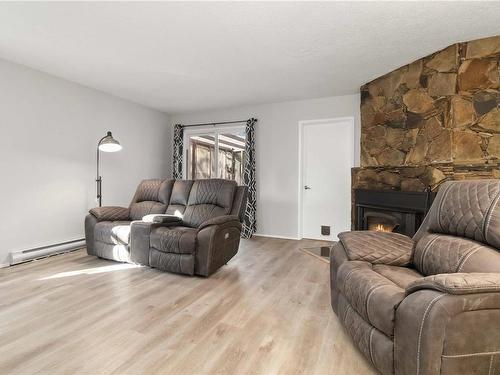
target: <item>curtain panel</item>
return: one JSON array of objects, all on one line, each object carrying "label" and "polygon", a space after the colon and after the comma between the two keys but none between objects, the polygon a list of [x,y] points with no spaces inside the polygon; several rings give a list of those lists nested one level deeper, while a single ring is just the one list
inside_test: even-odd
[{"label": "curtain panel", "polygon": [[245,146],[245,154],[243,180],[244,185],[248,187],[248,196],[241,237],[244,238],[251,238],[256,231],[257,226],[256,221],[256,172],[255,149],[255,126],[257,119],[252,118],[247,121],[245,131],[246,135]]},{"label": "curtain panel", "polygon": [[183,175],[183,128],[181,124],[176,124],[174,128],[173,145],[173,167],[172,172],[173,178],[177,180],[183,178],[182,173]]}]

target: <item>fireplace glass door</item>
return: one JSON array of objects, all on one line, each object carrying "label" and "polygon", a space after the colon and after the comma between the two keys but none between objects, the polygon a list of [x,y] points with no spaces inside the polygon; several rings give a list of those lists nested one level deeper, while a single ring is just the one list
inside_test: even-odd
[{"label": "fireplace glass door", "polygon": [[400,227],[401,221],[401,215],[396,215],[380,212],[373,212],[369,212],[365,213],[364,218],[365,226],[367,230],[374,231],[392,232],[396,231]]}]

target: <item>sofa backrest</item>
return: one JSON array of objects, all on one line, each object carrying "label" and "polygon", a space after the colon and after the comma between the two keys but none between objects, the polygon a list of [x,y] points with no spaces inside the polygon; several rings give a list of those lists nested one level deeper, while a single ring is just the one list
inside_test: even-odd
[{"label": "sofa backrest", "polygon": [[493,246],[500,249],[500,180],[471,180],[467,181],[450,181],[443,184],[440,189],[442,192],[440,199],[433,204],[437,204],[437,209],[434,214],[430,217],[429,230],[434,233],[440,233],[467,238]]},{"label": "sofa backrest", "polygon": [[237,187],[236,181],[217,179],[207,179],[205,180],[196,180],[192,185],[188,200],[187,206],[184,213],[183,220],[183,224],[190,227],[197,227],[206,220],[223,215],[227,215],[231,213],[232,206]]},{"label": "sofa backrest", "polygon": [[191,189],[193,185],[194,181],[192,180],[176,180],[173,185],[172,193],[170,199],[166,212],[168,214],[180,216],[183,216],[187,205]]},{"label": "sofa backrest", "polygon": [[238,217],[241,222],[245,221],[244,220],[244,216],[247,204],[248,191],[248,187],[244,186],[237,186],[234,197],[230,214]]},{"label": "sofa backrest", "polygon": [[130,220],[140,220],[147,214],[170,214],[184,217],[183,223],[188,226],[197,227],[205,220],[215,217],[228,214],[237,216],[243,220],[247,199],[247,186],[237,186],[235,181],[219,179],[193,180],[176,180],[148,179],[141,182],[138,187],[130,205]]},{"label": "sofa backrest", "polygon": [[442,185],[424,222],[414,238],[417,242],[413,262],[416,268],[425,275],[458,272],[500,272],[500,180],[470,180],[468,181],[453,181],[447,182]]},{"label": "sofa backrest", "polygon": [[141,220],[143,216],[150,214],[163,214],[167,209],[171,196],[175,180],[149,179],[141,182],[137,188],[136,192],[129,207],[130,211],[130,218],[133,220]]}]

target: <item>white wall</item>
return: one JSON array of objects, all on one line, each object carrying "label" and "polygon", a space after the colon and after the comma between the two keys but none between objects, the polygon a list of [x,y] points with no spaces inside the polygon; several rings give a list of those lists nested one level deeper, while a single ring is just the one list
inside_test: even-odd
[{"label": "white wall", "polygon": [[95,205],[95,152],[97,140],[110,129],[123,146],[123,150],[117,153],[102,153],[103,205],[128,205],[139,181],[145,178],[170,176],[171,127],[165,114],[19,65],[0,60],[0,169],[1,173],[0,194],[0,265],[7,263],[10,251],[42,246],[85,237],[83,223],[87,210]]},{"label": "white wall", "polygon": [[235,108],[185,114],[171,116],[171,124],[182,123],[182,124],[237,120],[253,117],[259,119],[256,128],[257,195],[258,204],[257,223],[259,234],[275,236],[296,238],[298,230],[298,166],[299,162],[298,145],[298,121],[352,116],[355,120],[355,145],[356,165],[359,165],[359,141],[360,133],[359,94],[349,96],[333,97],[249,106]]}]

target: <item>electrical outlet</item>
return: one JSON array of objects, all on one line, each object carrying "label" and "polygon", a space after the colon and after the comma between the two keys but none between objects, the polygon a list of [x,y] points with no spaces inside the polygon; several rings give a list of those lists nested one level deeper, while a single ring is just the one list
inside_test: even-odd
[{"label": "electrical outlet", "polygon": [[321,226],[321,235],[324,235],[329,236],[330,234],[330,226]]}]

